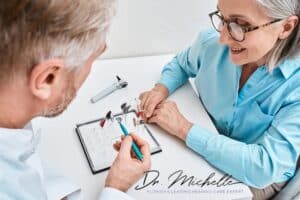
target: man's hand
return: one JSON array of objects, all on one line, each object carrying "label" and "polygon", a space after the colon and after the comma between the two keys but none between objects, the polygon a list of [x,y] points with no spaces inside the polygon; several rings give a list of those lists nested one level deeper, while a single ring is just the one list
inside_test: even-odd
[{"label": "man's hand", "polygon": [[156,106],[156,107],[151,118],[149,118],[148,122],[151,123],[155,123],[162,128],[172,135],[176,136],[184,141],[185,141],[187,135],[189,131],[193,124],[186,119],[179,111],[175,102],[169,101],[165,101]]},{"label": "man's hand", "polygon": [[167,98],[169,93],[167,88],[163,85],[161,84],[157,84],[154,88],[149,91],[144,92],[141,94],[140,94],[139,98],[141,101],[140,106],[143,111],[144,109],[144,118],[146,118],[146,119],[152,116],[153,112],[157,105]]},{"label": "man's hand", "polygon": [[[150,157],[150,151],[148,143],[143,140],[135,134],[130,134],[132,135],[126,137],[122,137],[122,142],[116,142],[113,147],[120,152],[119,153],[116,158],[112,165],[106,180],[105,186],[114,188],[119,190],[125,192],[136,182],[144,175],[144,173],[150,169],[151,162]],[[143,155],[143,161],[138,160],[131,148],[133,140],[137,145]]]}]

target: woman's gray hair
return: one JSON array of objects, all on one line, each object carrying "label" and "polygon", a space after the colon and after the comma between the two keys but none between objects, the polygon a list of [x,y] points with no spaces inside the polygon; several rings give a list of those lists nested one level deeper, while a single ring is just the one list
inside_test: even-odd
[{"label": "woman's gray hair", "polygon": [[[267,64],[269,71],[271,71],[285,58],[297,57],[300,56],[300,30],[299,21],[297,25],[293,31],[288,38],[282,40],[278,40],[273,49],[270,53],[268,57]],[[291,16],[296,16],[300,17],[300,0],[256,0],[258,4],[264,8],[267,12],[268,16],[274,19],[285,19]]]}]

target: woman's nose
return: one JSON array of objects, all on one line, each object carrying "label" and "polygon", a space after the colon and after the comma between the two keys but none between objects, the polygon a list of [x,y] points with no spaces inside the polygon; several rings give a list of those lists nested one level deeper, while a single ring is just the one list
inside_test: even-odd
[{"label": "woman's nose", "polygon": [[220,36],[219,40],[220,44],[224,45],[228,44],[227,45],[231,42],[232,39],[229,33],[228,29],[226,25],[224,25],[221,29],[220,34]]}]

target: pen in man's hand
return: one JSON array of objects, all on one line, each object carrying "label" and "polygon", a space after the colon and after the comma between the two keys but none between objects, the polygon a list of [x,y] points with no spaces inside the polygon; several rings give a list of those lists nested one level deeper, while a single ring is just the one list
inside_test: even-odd
[{"label": "pen in man's hand", "polygon": [[[134,152],[136,155],[138,159],[142,161],[143,160],[143,156],[135,142],[133,141],[132,143],[132,147]],[[121,122],[121,118],[117,117],[119,118],[116,118],[116,119],[119,124],[121,129],[125,136],[128,136],[129,134],[126,128]]]}]

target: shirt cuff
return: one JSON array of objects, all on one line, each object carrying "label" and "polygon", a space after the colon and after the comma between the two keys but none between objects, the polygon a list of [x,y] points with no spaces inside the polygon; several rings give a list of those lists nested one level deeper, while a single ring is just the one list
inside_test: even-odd
[{"label": "shirt cuff", "polygon": [[115,199],[122,200],[135,200],[127,194],[121,191],[114,188],[109,187],[105,187],[102,192],[100,197],[99,200],[117,200]]},{"label": "shirt cuff", "polygon": [[159,83],[163,85],[167,88],[168,92],[168,95],[171,95],[177,88],[175,84],[171,81],[167,81],[165,78],[161,78],[157,83]]},{"label": "shirt cuff", "polygon": [[186,138],[186,145],[201,155],[205,156],[205,151],[207,144],[207,143],[210,139],[216,135],[198,125],[195,125],[195,123],[189,131]]}]

